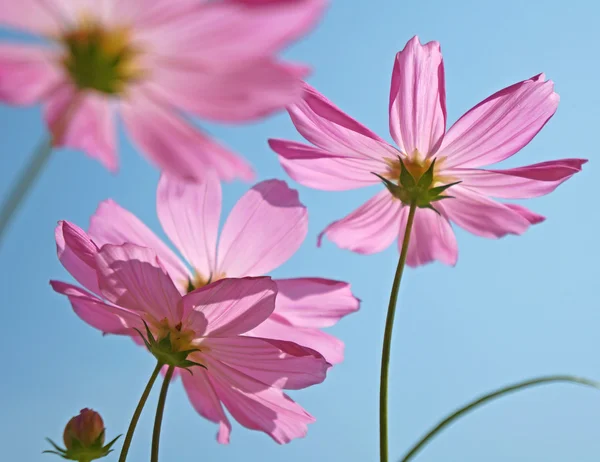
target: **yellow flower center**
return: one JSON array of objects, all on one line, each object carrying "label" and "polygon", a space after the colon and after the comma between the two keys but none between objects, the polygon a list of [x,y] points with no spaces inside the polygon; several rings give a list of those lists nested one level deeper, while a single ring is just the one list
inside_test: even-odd
[{"label": "yellow flower center", "polygon": [[[434,159],[422,157],[420,153],[416,150],[409,156],[404,156],[402,160],[406,168],[417,183],[421,177],[430,167]],[[440,174],[442,173],[445,157],[437,157],[434,169],[434,176],[432,186],[442,185],[456,181],[452,176]],[[385,160],[388,165],[387,170],[382,176],[392,181],[398,182],[400,177],[401,169],[400,161],[398,159],[386,158]]]},{"label": "yellow flower center", "polygon": [[114,95],[122,93],[128,84],[144,75],[139,65],[139,59],[140,51],[132,46],[130,29],[126,27],[105,28],[96,21],[84,15],[76,27],[66,32],[60,39],[65,47],[66,52],[62,59],[62,64],[79,89],[92,89],[102,93]]},{"label": "yellow flower center", "polygon": [[193,341],[195,337],[194,331],[184,328],[181,322],[175,326],[170,325],[167,319],[163,319],[160,321],[151,321],[151,330],[153,330],[157,340],[165,339],[170,333],[170,339],[173,351],[176,352],[190,350],[198,347],[193,345]]}]

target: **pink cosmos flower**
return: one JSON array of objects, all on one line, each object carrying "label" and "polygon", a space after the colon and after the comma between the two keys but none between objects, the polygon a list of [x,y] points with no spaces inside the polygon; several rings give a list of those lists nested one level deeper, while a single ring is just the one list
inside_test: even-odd
[{"label": "pink cosmos flower", "polygon": [[192,404],[201,415],[219,425],[218,442],[228,444],[231,426],[223,410],[222,403],[237,421],[248,428],[265,432],[280,444],[306,435],[307,425],[315,419],[282,392],[281,388],[298,389],[322,382],[330,365],[315,351],[290,342],[260,338],[246,334],[261,324],[273,313],[278,286],[269,277],[222,279],[182,296],[167,271],[168,264],[154,250],[131,244],[97,246],[80,228],[67,222],[60,222],[56,231],[58,255],[63,265],[85,289],[59,281],[50,281],[54,290],[68,297],[76,314],[87,323],[105,333],[132,336],[139,344],[141,339],[135,329],[145,331],[144,321],[157,340],[169,336],[174,351],[200,350],[189,355],[188,359],[206,367],[195,366],[181,375],[185,389]]},{"label": "pink cosmos flower", "polygon": [[[192,270],[134,215],[111,200],[102,202],[91,220],[89,233],[96,245],[132,243],[155,250],[179,291],[183,294],[225,277],[263,276],[279,266],[291,257],[301,245],[307,234],[308,218],[306,209],[299,200],[298,193],[279,180],[262,181],[252,188],[236,203],[225,223],[217,246],[218,230],[221,211],[221,187],[217,177],[209,172],[205,182],[200,184],[178,181],[163,175],[159,183],[157,194],[158,217],[166,234],[188,262]],[[267,320],[251,331],[251,335],[282,340],[290,340],[318,351],[332,364],[342,362],[344,343],[319,329],[331,326],[344,316],[358,310],[360,301],[352,295],[350,284],[328,279],[307,277],[276,280],[278,293],[275,311]]]},{"label": "pink cosmos flower", "polygon": [[[490,198],[516,199],[537,197],[550,192],[581,169],[586,159],[565,159],[505,170],[479,168],[506,159],[528,144],[556,111],[559,100],[552,83],[541,74],[503,89],[484,100],[466,113],[446,133],[446,110],[444,68],[439,44],[433,41],[422,46],[415,36],[396,57],[392,78],[389,110],[391,134],[398,146],[398,150],[340,110],[314,89],[306,85],[303,101],[290,106],[288,111],[296,128],[314,147],[291,141],[272,139],[269,143],[290,176],[303,185],[324,190],[347,190],[375,184],[380,181],[373,172],[397,183],[400,172],[399,155],[412,177],[419,178],[434,161],[434,186],[460,182],[446,191],[452,198],[434,203],[439,215],[429,209],[417,209],[407,260],[407,265],[416,266],[437,260],[453,266],[457,261],[458,249],[450,221],[479,236],[497,238],[510,234],[522,234],[533,224],[540,223],[545,218],[520,205],[500,203]],[[409,208],[385,189],[346,217],[331,224],[322,233],[339,246],[360,253],[369,254],[385,250],[398,235],[401,246]]]},{"label": "pink cosmos flower", "polygon": [[198,130],[184,113],[216,121],[241,122],[262,117],[297,99],[301,93],[301,78],[307,74],[307,68],[278,61],[276,52],[308,31],[323,12],[326,0],[312,0],[256,2],[237,0],[20,0],[4,2],[0,12],[0,24],[49,39],[52,45],[0,44],[0,102],[17,105],[43,104],[45,119],[54,136],[54,144],[82,150],[114,171],[118,166],[116,121],[120,117],[134,144],[164,171],[176,176],[196,180],[202,179],[207,169],[215,169],[221,179],[251,179],[254,173],[247,163]]}]

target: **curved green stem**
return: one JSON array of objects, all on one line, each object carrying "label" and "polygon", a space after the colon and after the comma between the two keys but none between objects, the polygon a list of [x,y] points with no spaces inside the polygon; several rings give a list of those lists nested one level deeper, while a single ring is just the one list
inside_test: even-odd
[{"label": "curved green stem", "polygon": [[504,395],[512,393],[534,386],[556,382],[563,382],[587,386],[600,389],[600,383],[589,379],[567,375],[556,375],[552,376],[544,376],[528,380],[507,386],[484,395],[478,398],[457,410],[441,421],[426,434],[419,442],[415,444],[401,460],[401,462],[408,462],[427,444],[439,433],[456,420],[465,414],[490,401],[501,397]]},{"label": "curved green stem", "polygon": [[169,366],[162,385],[159,397],[156,414],[152,439],[151,458],[151,462],[158,462],[159,443],[163,416],[167,393],[172,376],[174,372],[174,366]]},{"label": "curved green stem", "polygon": [[27,195],[35,181],[47,163],[53,150],[52,138],[50,137],[42,142],[36,149],[32,159],[22,172],[10,191],[0,210],[0,242],[20,204],[21,204]]},{"label": "curved green stem", "polygon": [[119,459],[119,462],[125,462],[132,440],[135,430],[141,414],[151,390],[162,367],[162,363],[158,363],[155,368],[143,392],[139,402],[135,410],[130,423],[123,445]]},{"label": "curved green stem", "polygon": [[388,403],[388,390],[389,368],[393,327],[397,300],[403,271],[406,261],[411,233],[417,206],[413,203],[410,207],[400,256],[393,283],[389,302],[384,335],[382,353],[380,385],[380,462],[388,462],[388,417],[387,413]]}]

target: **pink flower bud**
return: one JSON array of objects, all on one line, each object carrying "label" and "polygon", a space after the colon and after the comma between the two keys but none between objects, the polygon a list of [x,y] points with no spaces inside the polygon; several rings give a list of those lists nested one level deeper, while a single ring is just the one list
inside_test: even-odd
[{"label": "pink flower bud", "polygon": [[67,424],[64,431],[64,442],[67,450],[71,449],[79,442],[83,448],[91,447],[95,443],[102,447],[104,440],[104,424],[100,415],[96,412],[86,408],[81,410],[79,415],[72,418]]}]

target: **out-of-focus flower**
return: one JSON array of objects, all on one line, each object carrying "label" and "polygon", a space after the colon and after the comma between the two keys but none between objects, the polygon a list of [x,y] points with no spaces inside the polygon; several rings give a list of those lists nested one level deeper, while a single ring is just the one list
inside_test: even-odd
[{"label": "out-of-focus flower", "polygon": [[215,121],[242,122],[262,117],[296,100],[301,94],[301,78],[307,74],[306,67],[280,62],[276,56],[279,50],[308,31],[322,14],[326,0],[301,0],[293,2],[241,2],[237,0],[206,1],[198,0],[21,0],[6,2],[0,13],[0,24],[49,39],[51,46],[8,43],[0,45],[0,102],[17,105],[43,104],[45,120],[54,136],[53,144],[82,150],[112,170],[118,168],[116,120],[120,117],[134,144],[161,169],[175,176],[200,181],[208,169],[215,170],[221,179],[250,178],[254,175],[248,164],[196,128],[184,113]]}]

